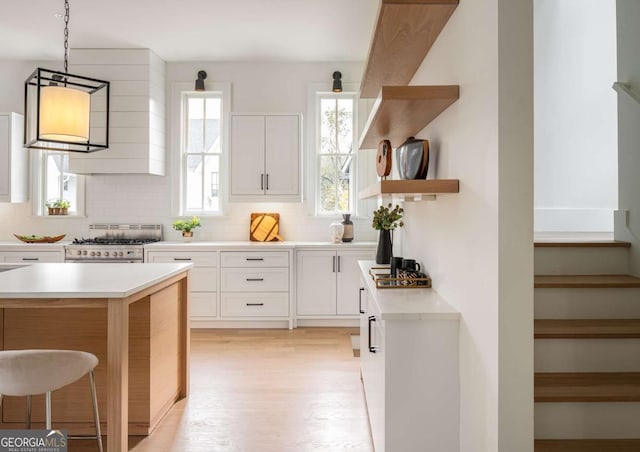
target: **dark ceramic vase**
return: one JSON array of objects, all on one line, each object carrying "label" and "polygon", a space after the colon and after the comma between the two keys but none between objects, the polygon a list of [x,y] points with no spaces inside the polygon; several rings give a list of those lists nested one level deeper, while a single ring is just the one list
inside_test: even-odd
[{"label": "dark ceramic vase", "polygon": [[354,234],[353,223],[350,219],[351,214],[342,214],[343,218],[342,225],[344,226],[344,230],[342,238],[343,243],[344,242],[349,242],[353,241],[354,237]]},{"label": "dark ceramic vase", "polygon": [[376,264],[389,264],[392,256],[392,248],[391,231],[389,230],[381,229],[379,235],[376,257]]}]

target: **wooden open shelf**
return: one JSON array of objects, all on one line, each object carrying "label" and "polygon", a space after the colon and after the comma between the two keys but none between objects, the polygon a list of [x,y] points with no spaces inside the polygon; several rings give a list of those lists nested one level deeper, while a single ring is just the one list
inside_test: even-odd
[{"label": "wooden open shelf", "polygon": [[366,66],[361,85],[360,98],[375,98],[383,85],[405,85],[409,83],[443,28],[458,5],[459,0],[381,0]]},{"label": "wooden open shelf", "polygon": [[359,192],[359,198],[364,199],[374,197],[381,195],[390,195],[413,196],[430,195],[450,193],[459,193],[459,179],[431,179],[429,180],[382,180],[377,183],[366,188]]},{"label": "wooden open shelf", "polygon": [[445,85],[443,86],[383,86],[379,95],[373,107],[360,140],[359,149],[376,149],[381,139],[389,139],[394,148],[400,145],[410,136],[414,136],[454,102],[459,98],[459,85]]}]

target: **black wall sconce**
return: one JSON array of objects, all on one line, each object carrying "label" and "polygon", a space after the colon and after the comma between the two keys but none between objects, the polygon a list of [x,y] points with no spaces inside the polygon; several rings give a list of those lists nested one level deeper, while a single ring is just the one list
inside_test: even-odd
[{"label": "black wall sconce", "polygon": [[332,91],[335,92],[342,92],[342,79],[341,81],[342,76],[341,72],[337,71],[336,70],[333,74],[333,82]]},{"label": "black wall sconce", "polygon": [[195,91],[205,91],[205,88],[204,81],[207,77],[207,75],[206,71],[202,70],[198,72],[197,77],[198,77],[195,81]]}]

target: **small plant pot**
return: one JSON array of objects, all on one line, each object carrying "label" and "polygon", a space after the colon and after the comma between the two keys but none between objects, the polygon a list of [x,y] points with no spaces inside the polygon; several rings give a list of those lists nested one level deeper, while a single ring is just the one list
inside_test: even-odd
[{"label": "small plant pot", "polygon": [[60,213],[58,214],[63,215],[68,215],[68,208],[60,208]]},{"label": "small plant pot", "polygon": [[191,242],[193,237],[193,231],[182,231],[183,241],[187,242]]},{"label": "small plant pot", "polygon": [[48,214],[51,215],[61,215],[61,208],[53,207],[49,207],[48,210]]}]

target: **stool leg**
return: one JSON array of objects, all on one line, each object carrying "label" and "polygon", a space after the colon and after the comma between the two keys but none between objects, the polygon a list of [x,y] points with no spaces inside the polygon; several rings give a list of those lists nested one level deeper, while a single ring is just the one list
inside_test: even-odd
[{"label": "stool leg", "polygon": [[46,399],[46,428],[47,430],[51,430],[51,391],[47,391],[45,399]]},{"label": "stool leg", "polygon": [[28,394],[26,401],[26,429],[31,429],[31,408],[32,396]]},{"label": "stool leg", "polygon": [[99,418],[98,407],[96,391],[94,373],[92,369],[89,374],[90,380],[91,392],[96,433],[96,437],[98,445],[99,452],[103,452],[103,448]]}]

